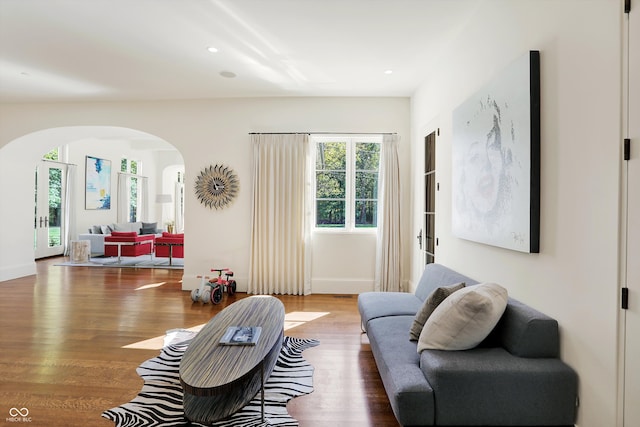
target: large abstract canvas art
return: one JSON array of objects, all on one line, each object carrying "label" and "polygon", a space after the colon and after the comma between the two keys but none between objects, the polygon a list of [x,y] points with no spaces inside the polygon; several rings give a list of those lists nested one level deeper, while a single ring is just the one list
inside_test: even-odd
[{"label": "large abstract canvas art", "polygon": [[540,205],[540,88],[539,51],[531,51],[507,67],[477,92],[453,111],[452,180],[452,227],[454,235],[464,239],[523,252],[539,253]]},{"label": "large abstract canvas art", "polygon": [[98,209],[110,209],[111,205],[111,161],[90,156],[86,156],[86,174],[85,197],[85,209],[89,210]]}]

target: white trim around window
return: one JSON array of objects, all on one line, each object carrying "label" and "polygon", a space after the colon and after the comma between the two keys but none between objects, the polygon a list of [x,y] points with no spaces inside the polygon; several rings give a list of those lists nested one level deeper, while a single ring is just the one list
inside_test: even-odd
[{"label": "white trim around window", "polygon": [[[382,144],[382,135],[375,134],[357,135],[350,134],[346,135],[336,134],[328,135],[324,134],[320,135],[311,135],[310,137],[313,159],[313,166],[310,171],[313,175],[310,180],[313,186],[312,191],[312,198],[313,202],[312,217],[313,231],[324,233],[376,233],[377,229],[377,224],[369,227],[357,226],[356,221],[355,209],[356,205],[356,143],[371,143]],[[317,167],[318,143],[328,143],[330,142],[338,142],[346,144],[345,178],[344,201],[345,199],[344,214],[344,221],[343,226],[336,225],[332,226],[318,226],[317,217]],[[376,185],[375,196],[370,200],[375,202],[376,208],[372,210],[377,222],[377,187]],[[376,170],[379,179],[379,162]],[[360,199],[362,202],[370,199]],[[343,169],[335,170],[337,173]]]}]

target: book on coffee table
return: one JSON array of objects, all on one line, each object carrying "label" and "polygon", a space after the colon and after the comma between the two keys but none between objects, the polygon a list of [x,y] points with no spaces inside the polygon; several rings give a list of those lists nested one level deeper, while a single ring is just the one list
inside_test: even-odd
[{"label": "book on coffee table", "polygon": [[258,326],[232,326],[227,328],[227,330],[220,341],[220,345],[242,345],[251,346],[255,345],[258,341],[262,328]]}]

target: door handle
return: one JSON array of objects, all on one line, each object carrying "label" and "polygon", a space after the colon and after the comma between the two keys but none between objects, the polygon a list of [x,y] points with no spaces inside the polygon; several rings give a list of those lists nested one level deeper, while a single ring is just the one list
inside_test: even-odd
[{"label": "door handle", "polygon": [[43,217],[40,217],[40,228],[44,227],[43,226]]},{"label": "door handle", "polygon": [[48,228],[49,225],[48,220],[48,216],[45,216],[45,228]]},{"label": "door handle", "polygon": [[422,249],[422,228],[419,233],[416,237],[418,240],[419,245],[419,249]]}]

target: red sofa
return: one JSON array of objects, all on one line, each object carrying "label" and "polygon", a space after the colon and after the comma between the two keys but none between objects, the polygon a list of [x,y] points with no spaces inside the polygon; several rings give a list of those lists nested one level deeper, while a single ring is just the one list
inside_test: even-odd
[{"label": "red sofa", "polygon": [[[153,251],[155,240],[155,235],[140,235],[136,232],[120,232],[114,231],[109,235],[105,236],[105,256],[129,256],[133,257],[141,255],[151,254]],[[120,248],[120,255],[118,252]]]},{"label": "red sofa", "polygon": [[155,241],[156,245],[155,253],[156,257],[170,257],[170,253],[172,258],[184,258],[184,233],[175,234],[171,233],[163,232],[161,237],[157,237]]}]

